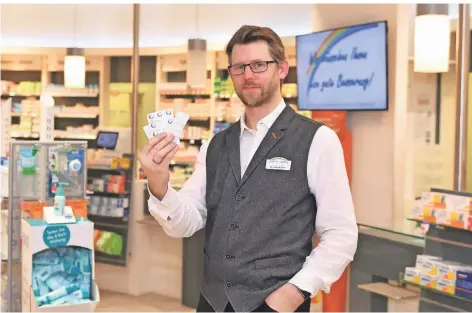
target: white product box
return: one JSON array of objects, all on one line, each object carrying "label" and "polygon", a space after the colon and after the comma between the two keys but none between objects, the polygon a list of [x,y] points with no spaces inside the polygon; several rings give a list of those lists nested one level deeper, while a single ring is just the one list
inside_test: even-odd
[{"label": "white product box", "polygon": [[437,280],[437,284],[436,289],[439,291],[447,293],[453,295],[455,294],[455,280],[446,279],[442,278],[440,278]]},{"label": "white product box", "polygon": [[[45,221],[37,219],[33,220],[22,220],[22,311],[30,312],[93,312],[100,299],[99,292],[95,281],[94,244],[93,238],[94,232],[94,224],[90,221],[84,218],[78,217],[76,223],[66,224],[47,224]],[[81,247],[90,250],[91,282],[91,301],[86,303],[55,305],[45,305],[38,307],[35,298],[32,287],[33,273],[33,256],[37,253],[51,248],[66,247],[69,246]]]},{"label": "white product box", "polygon": [[439,277],[445,279],[450,280],[454,282],[456,281],[456,276],[458,271],[468,271],[472,270],[472,267],[456,262],[453,262],[447,261],[442,263],[439,267]]},{"label": "white product box", "polygon": [[421,270],[417,268],[413,267],[407,267],[405,270],[404,279],[405,281],[413,283],[419,285],[420,283]]},{"label": "white product box", "polygon": [[438,268],[441,263],[442,259],[439,257],[432,256],[428,255],[417,255],[416,263],[415,267],[421,270],[434,276],[438,276]]}]

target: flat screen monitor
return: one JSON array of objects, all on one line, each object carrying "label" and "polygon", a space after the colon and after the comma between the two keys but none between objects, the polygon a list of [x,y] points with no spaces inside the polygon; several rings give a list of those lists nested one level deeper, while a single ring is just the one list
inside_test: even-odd
[{"label": "flat screen monitor", "polygon": [[118,139],[118,132],[100,131],[99,131],[97,135],[96,146],[98,148],[109,149],[114,150],[116,146]]},{"label": "flat screen monitor", "polygon": [[380,21],[312,33],[296,36],[297,74],[298,106],[299,110],[366,110],[388,110],[388,72],[387,35],[388,29],[386,21]]}]

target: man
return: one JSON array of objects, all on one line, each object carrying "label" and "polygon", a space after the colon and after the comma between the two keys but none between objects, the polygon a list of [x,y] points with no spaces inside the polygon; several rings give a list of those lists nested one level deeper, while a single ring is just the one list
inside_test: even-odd
[{"label": "man", "polygon": [[[267,27],[243,26],[233,36],[226,48],[229,64],[228,69],[237,94],[245,105],[245,112],[238,122],[213,137],[208,146],[203,146],[197,158],[195,171],[178,194],[169,184],[169,163],[178,149],[171,135],[162,134],[153,139],[143,148],[139,158],[147,177],[150,192],[149,209],[168,235],[175,237],[188,237],[205,227],[204,274],[201,296],[197,311],[251,311],[308,312],[310,305],[310,296],[315,296],[319,290],[329,291],[330,285],[338,279],[353,258],[357,243],[357,229],[353,205],[341,146],[337,135],[329,128],[297,114],[281,98],[281,84],[289,71],[283,44],[276,33]],[[312,251],[312,243],[315,227],[321,242]]]}]

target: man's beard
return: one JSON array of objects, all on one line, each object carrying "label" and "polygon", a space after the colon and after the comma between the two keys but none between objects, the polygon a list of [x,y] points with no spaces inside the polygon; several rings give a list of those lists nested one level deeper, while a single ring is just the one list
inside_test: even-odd
[{"label": "man's beard", "polygon": [[246,107],[257,107],[262,105],[268,102],[273,95],[280,86],[280,82],[274,77],[267,86],[257,86],[260,90],[260,95],[256,96],[245,97],[244,92],[244,87],[254,86],[250,83],[245,84],[242,88],[242,90],[234,90]]}]

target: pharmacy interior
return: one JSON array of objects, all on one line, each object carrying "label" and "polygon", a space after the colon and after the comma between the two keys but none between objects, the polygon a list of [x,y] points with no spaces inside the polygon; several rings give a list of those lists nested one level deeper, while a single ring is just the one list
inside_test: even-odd
[{"label": "pharmacy interior", "polygon": [[[162,295],[162,302],[146,308],[155,311],[194,311],[197,304],[202,273],[202,233],[183,239],[168,237],[148,212],[146,179],[137,160],[137,153],[147,141],[148,113],[168,109],[186,114],[185,127],[179,137],[180,147],[170,167],[172,187],[179,188],[191,175],[200,145],[237,120],[245,108],[234,92],[228,73],[224,45],[241,23],[268,25],[283,37],[290,69],[281,91],[285,101],[301,114],[331,126],[341,138],[359,226],[359,248],[349,269],[333,286],[330,294],[319,293],[312,300],[312,311],[443,311],[472,309],[472,211],[472,167],[466,168],[455,150],[472,162],[472,152],[462,139],[472,135],[472,127],[459,127],[471,122],[472,102],[467,95],[470,67],[470,5],[439,5],[381,4],[213,5],[113,4],[47,5],[1,4],[1,168],[1,306],[6,311],[114,310],[111,295],[139,297]],[[339,75],[376,78],[373,91],[364,95],[333,92],[326,74],[333,71],[329,56],[342,59],[341,50],[349,51],[349,66]],[[332,34],[342,39],[326,41],[325,61],[318,73],[325,81],[313,84],[306,79],[311,52],[321,53],[320,40]],[[217,8],[247,19],[223,20]],[[357,29],[374,32],[369,42],[361,30],[351,37],[342,34]],[[307,86],[313,86],[311,93],[325,100],[309,102]],[[334,83],[341,87],[353,83],[343,79]],[[375,62],[367,60],[366,53],[376,53]],[[430,24],[439,27],[432,38]],[[465,54],[455,54],[460,42]],[[70,26],[61,28],[47,20]],[[362,101],[376,104],[362,108]],[[79,67],[85,57],[85,70]],[[135,305],[129,311],[140,311]]]}]

